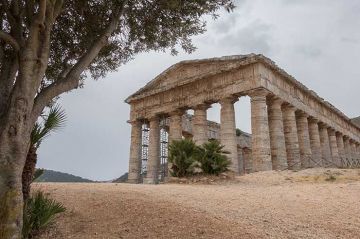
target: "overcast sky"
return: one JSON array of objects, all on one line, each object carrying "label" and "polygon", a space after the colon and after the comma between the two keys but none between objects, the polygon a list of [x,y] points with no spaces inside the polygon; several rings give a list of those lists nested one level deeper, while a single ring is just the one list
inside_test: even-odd
[{"label": "overcast sky", "polygon": [[[60,101],[67,114],[67,123],[64,129],[45,140],[39,151],[39,167],[70,173],[94,180],[108,180],[116,178],[128,170],[129,145],[130,141],[130,127],[126,122],[129,117],[129,107],[123,100],[170,66],[182,60],[252,53],[261,53],[270,58],[298,80],[330,102],[351,118],[360,115],[360,59],[360,0],[245,0],[236,2],[238,6],[232,14],[222,13],[217,21],[209,21],[206,33],[193,39],[198,51],[190,55],[182,54],[174,56],[164,53],[148,53],[139,55],[131,62],[99,81],[87,81],[84,89],[76,90],[63,96]],[[237,127],[250,133],[250,116],[249,99],[244,98],[235,104]],[[209,112],[209,119],[219,121],[219,107],[215,105]]]}]

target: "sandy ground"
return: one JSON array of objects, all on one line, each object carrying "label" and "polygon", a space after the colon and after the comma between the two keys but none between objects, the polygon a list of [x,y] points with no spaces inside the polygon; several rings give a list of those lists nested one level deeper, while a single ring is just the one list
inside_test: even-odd
[{"label": "sandy ground", "polygon": [[53,228],[44,234],[41,238],[327,238],[360,238],[360,170],[320,169],[310,169],[298,172],[262,172],[239,177],[225,182],[214,182],[214,185],[188,184],[140,185],[121,184],[41,183],[35,185],[33,189],[41,189],[49,193],[52,197],[62,202],[69,210],[59,217]]}]

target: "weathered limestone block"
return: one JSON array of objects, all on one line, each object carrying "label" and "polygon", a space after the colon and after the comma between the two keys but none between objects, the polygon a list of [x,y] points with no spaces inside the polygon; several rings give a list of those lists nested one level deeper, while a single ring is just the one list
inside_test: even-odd
[{"label": "weathered limestone block", "polygon": [[208,130],[207,117],[207,110],[210,106],[206,104],[202,104],[197,106],[194,108],[194,116],[192,120],[193,139],[194,141],[197,145],[201,145],[207,142],[208,140],[207,134]]},{"label": "weathered limestone block", "polygon": [[331,152],[330,147],[328,131],[328,126],[322,123],[319,124],[320,136],[321,148],[322,156],[322,160],[325,168],[326,167],[332,167],[334,166],[332,162]]},{"label": "weathered limestone block", "polygon": [[337,144],[339,155],[340,162],[339,166],[342,167],[346,167],[346,156],[344,146],[344,140],[343,135],[339,132],[337,132],[336,135]]},{"label": "weathered limestone block", "polygon": [[357,162],[356,147],[355,143],[352,139],[350,142],[350,147],[352,159],[352,167],[355,167],[353,168],[357,167]]},{"label": "weathered limestone block", "polygon": [[317,119],[311,118],[309,120],[309,125],[310,143],[311,147],[312,155],[310,163],[310,166],[315,167],[321,167],[324,165],[322,164],[321,147],[320,137],[318,123]]},{"label": "weathered limestone block", "polygon": [[337,140],[336,133],[334,129],[329,128],[328,131],[330,143],[330,146],[332,159],[333,165],[334,163],[336,167],[340,167],[341,163],[340,156],[339,157],[339,152],[337,144]]},{"label": "weathered limestone block", "polygon": [[280,98],[273,98],[269,100],[268,105],[269,128],[271,148],[272,166],[273,170],[285,170],[288,166],[287,161],[287,157],[284,131],[282,111],[281,107],[283,102]]},{"label": "weathered limestone block", "polygon": [[138,183],[140,182],[141,162],[141,139],[142,133],[141,129],[142,125],[140,121],[135,121],[131,122],[131,135],[130,152],[128,180],[129,183]]},{"label": "weathered limestone block", "polygon": [[306,113],[302,112],[298,112],[297,115],[297,126],[299,142],[300,156],[301,164],[302,168],[309,168],[310,166],[312,154],[310,142],[309,127],[308,116]]},{"label": "weathered limestone block", "polygon": [[346,167],[351,167],[352,163],[352,158],[350,144],[350,139],[346,136],[344,136],[344,146],[346,158]]},{"label": "weathered limestone block", "polygon": [[252,150],[248,148],[243,148],[242,151],[243,158],[244,164],[245,175],[246,174],[248,174],[253,172],[253,165],[252,154]]},{"label": "weathered limestone block", "polygon": [[288,168],[293,170],[297,170],[301,169],[300,153],[298,136],[297,129],[296,120],[296,116],[295,114],[296,108],[290,105],[285,105],[283,108],[284,131],[285,137],[286,148],[287,154]]},{"label": "weathered limestone block", "polygon": [[224,149],[230,153],[228,156],[231,162],[229,169],[235,173],[242,174],[243,170],[239,167],[238,158],[237,140],[236,133],[236,125],[235,118],[234,103],[238,100],[231,97],[232,98],[225,98],[219,101],[221,105],[220,120],[220,141],[223,146],[224,144]]},{"label": "weathered limestone block", "polygon": [[170,143],[175,140],[181,140],[182,138],[182,133],[183,129],[182,126],[182,120],[184,112],[185,111],[179,110],[172,112],[169,114],[170,118],[169,123],[169,143]]},{"label": "weathered limestone block", "polygon": [[160,134],[159,119],[156,115],[149,120],[150,122],[149,143],[149,148],[147,166],[147,172],[145,180],[144,178],[144,183],[150,184],[154,184],[158,183],[158,172],[160,161]]},{"label": "weathered limestone block", "polygon": [[[184,112],[183,110],[178,110],[174,111],[169,114],[170,118],[169,123],[169,144],[170,144],[175,140],[181,140],[182,138],[182,130],[183,132],[182,124],[182,120]],[[172,165],[169,161],[168,163],[168,168],[169,172],[170,172]],[[170,175],[168,172],[167,176],[168,175]]]},{"label": "weathered limestone block", "polygon": [[272,169],[271,154],[270,140],[268,118],[268,114],[267,110],[266,97],[268,92],[264,90],[257,90],[250,93],[251,101],[251,107],[252,141],[253,172],[270,170]]}]

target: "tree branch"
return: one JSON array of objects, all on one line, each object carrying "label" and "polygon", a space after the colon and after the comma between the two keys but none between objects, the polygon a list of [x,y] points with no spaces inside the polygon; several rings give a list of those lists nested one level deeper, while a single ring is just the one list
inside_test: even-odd
[{"label": "tree branch", "polygon": [[3,31],[0,31],[0,39],[4,40],[4,41],[10,45],[17,51],[21,50],[20,49],[20,45],[18,43],[15,38],[14,38],[9,34]]},{"label": "tree branch", "polygon": [[121,17],[124,13],[127,0],[124,0],[120,8],[115,13],[107,28],[105,30],[82,57],[78,61],[71,69],[68,73],[64,78],[60,78],[44,89],[36,96],[32,112],[32,119],[34,123],[42,111],[45,106],[54,98],[59,95],[65,92],[69,91],[78,87],[80,76],[96,57],[102,48],[108,43],[108,39],[115,30],[119,26]]}]

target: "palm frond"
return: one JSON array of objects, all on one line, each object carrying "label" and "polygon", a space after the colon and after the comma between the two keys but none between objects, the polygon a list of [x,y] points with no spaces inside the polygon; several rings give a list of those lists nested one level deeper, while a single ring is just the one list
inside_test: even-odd
[{"label": "palm frond", "polygon": [[66,120],[66,116],[65,112],[61,107],[61,106],[57,104],[52,106],[51,106],[47,114],[42,115],[42,119],[41,122],[36,122],[33,129],[31,133],[31,142],[37,149],[41,143],[43,139],[50,135],[51,132],[53,132],[57,131],[63,127],[64,127]]}]

